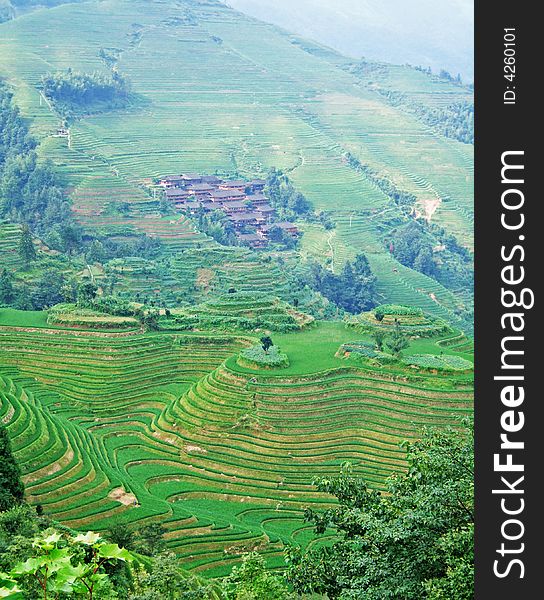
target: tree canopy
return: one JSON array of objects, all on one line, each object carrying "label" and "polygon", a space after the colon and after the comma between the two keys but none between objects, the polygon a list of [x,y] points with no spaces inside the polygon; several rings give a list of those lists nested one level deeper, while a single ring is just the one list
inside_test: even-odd
[{"label": "tree canopy", "polygon": [[467,423],[459,430],[427,430],[421,440],[406,444],[408,465],[407,473],[393,476],[388,480],[385,495],[371,488],[364,479],[354,476],[349,465],[345,466],[340,476],[334,479],[322,478],[317,483],[318,490],[335,496],[339,505],[322,513],[308,510],[305,517],[315,525],[316,532],[321,534],[330,529],[336,532],[336,542],[304,553],[299,549],[291,549],[288,554],[289,564],[288,577],[297,592],[322,593],[333,599],[351,599],[382,600],[389,597],[398,600],[470,600],[473,596],[474,465],[472,424]]}]

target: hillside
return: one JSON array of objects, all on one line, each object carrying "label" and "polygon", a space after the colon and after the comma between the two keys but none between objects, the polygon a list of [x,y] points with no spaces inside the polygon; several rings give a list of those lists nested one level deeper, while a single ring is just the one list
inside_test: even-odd
[{"label": "hillside", "polygon": [[[391,88],[425,105],[439,106],[471,97],[466,89],[406,67],[390,67],[352,72],[352,61],[213,2],[129,2],[117,1],[63,5],[47,11],[36,11],[2,25],[0,70],[15,89],[15,98],[42,141],[41,154],[53,158],[71,180],[74,209],[83,225],[103,228],[124,226],[160,237],[175,249],[199,241],[190,223],[161,217],[145,186],[151,178],[178,171],[238,173],[249,178],[261,175],[272,165],[287,172],[296,186],[321,210],[326,211],[337,225],[332,233],[316,227],[303,240],[303,251],[322,260],[324,250],[335,269],[359,251],[365,251],[377,276],[383,298],[414,305],[451,320],[467,306],[465,298],[424,275],[395,262],[383,240],[383,231],[402,218],[392,200],[372,179],[345,162],[346,152],[416,198],[416,204],[468,248],[472,248],[472,146],[439,135],[403,108],[394,106],[384,93]],[[55,137],[59,122],[35,88],[44,73],[69,68],[87,71],[105,68],[99,54],[104,47],[115,50],[118,68],[129,77],[141,101],[125,109],[89,117],[71,124],[69,138]],[[110,199],[130,204],[129,216],[120,216],[104,210]]]},{"label": "hillside", "polygon": [[299,0],[295,3],[284,0],[228,0],[227,4],[259,19],[277,24],[289,30],[332,47],[349,56],[388,61],[393,63],[429,66],[437,72],[445,68],[455,75],[459,73],[470,82],[473,77],[473,15],[474,3],[470,0],[443,1],[412,0],[409,4],[401,0],[384,2],[377,0],[342,0],[341,4],[327,0]]},{"label": "hillside", "polygon": [[[303,516],[308,505],[324,508],[331,500],[312,486],[314,476],[337,474],[346,460],[377,489],[384,490],[386,477],[407,467],[401,442],[416,437],[424,425],[453,426],[472,411],[472,302],[473,198],[472,91],[458,81],[407,66],[356,60],[236,11],[217,0],[101,0],[66,4],[24,12],[0,24],[0,78],[24,117],[17,130],[29,154],[35,150],[24,126],[36,137],[36,180],[47,183],[50,196],[68,213],[53,232],[25,227],[9,177],[0,171],[0,414],[22,469],[28,501],[68,527],[106,531],[118,524],[133,528],[152,523],[164,524],[168,547],[176,551],[187,568],[211,577],[225,575],[248,549],[264,553],[270,566],[282,566],[285,544],[319,545]],[[241,211],[249,194],[246,183],[260,179],[269,197],[274,177],[309,209],[290,213],[295,238],[254,248],[224,239],[202,210],[167,202],[165,175],[201,180],[205,176],[242,189]],[[85,95],[85,86],[123,84],[123,102],[86,101],[62,106],[43,86],[45,76],[53,93],[59,81]],[[408,347],[404,358],[375,333],[397,331]],[[368,308],[338,299],[339,292],[363,291],[370,290]],[[271,337],[281,364],[271,364],[262,340]],[[9,100],[3,100],[7,126],[16,120]],[[59,230],[71,243],[62,247]]]}]

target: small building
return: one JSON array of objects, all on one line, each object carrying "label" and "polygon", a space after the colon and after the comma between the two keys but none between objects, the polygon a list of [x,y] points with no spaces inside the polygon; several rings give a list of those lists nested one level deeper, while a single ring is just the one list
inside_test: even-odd
[{"label": "small building", "polygon": [[187,190],[193,195],[198,198],[203,197],[209,197],[215,188],[211,185],[206,183],[200,183],[198,184],[192,184],[187,186]]},{"label": "small building", "polygon": [[234,181],[224,181],[219,184],[218,187],[221,190],[234,191],[238,191],[244,193],[247,186],[247,182],[242,180],[236,180]]},{"label": "small building", "polygon": [[184,185],[188,186],[202,183],[202,176],[196,173],[185,173],[181,175],[183,182]]},{"label": "small building", "polygon": [[234,213],[242,213],[248,211],[248,207],[246,202],[242,201],[232,201],[226,202],[221,204],[221,209],[225,212],[229,214]]},{"label": "small building", "polygon": [[194,200],[192,200],[185,203],[182,208],[191,214],[195,214],[200,210],[202,209],[202,203],[198,201]]},{"label": "small building", "polygon": [[248,194],[247,196],[247,200],[251,202],[254,205],[265,204],[269,204],[269,198],[268,198],[264,195],[260,193],[255,193],[257,194]]},{"label": "small building", "polygon": [[246,226],[252,225],[256,225],[259,219],[259,215],[255,213],[249,213],[245,212],[247,213],[233,214],[229,215],[229,219],[232,223],[235,228],[240,228]]},{"label": "small building", "polygon": [[254,179],[250,181],[249,181],[247,185],[247,189],[248,188],[254,192],[262,192],[264,189],[266,185],[266,180],[262,179]]},{"label": "small building", "polygon": [[206,183],[211,185],[216,186],[223,182],[224,180],[214,175],[205,175],[200,179],[202,179],[202,183]]},{"label": "small building", "polygon": [[247,245],[253,248],[259,248],[266,247],[267,241],[265,238],[258,234],[245,234],[239,233],[237,237],[244,245]]},{"label": "small building", "polygon": [[166,188],[164,193],[166,199],[175,202],[182,202],[186,200],[190,197],[190,193],[186,190],[175,187],[170,188]]},{"label": "small building", "polygon": [[293,236],[297,236],[299,233],[298,227],[294,223],[286,222],[279,222],[275,223],[271,223],[262,227],[261,230],[266,237],[272,228],[279,228],[283,230]]},{"label": "small building", "polygon": [[184,183],[181,175],[171,175],[163,177],[159,181],[159,185],[166,189],[176,187],[181,187]]},{"label": "small building", "polygon": [[274,216],[276,211],[275,210],[271,205],[264,204],[260,204],[255,207],[254,211],[262,216],[267,222]]},{"label": "small building", "polygon": [[211,199],[215,202],[219,202],[240,201],[245,199],[246,197],[245,193],[237,190],[214,190],[211,194]]}]

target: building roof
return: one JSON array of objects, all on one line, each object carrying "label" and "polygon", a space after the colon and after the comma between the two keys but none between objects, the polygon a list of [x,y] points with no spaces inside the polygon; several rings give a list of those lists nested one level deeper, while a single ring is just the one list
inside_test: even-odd
[{"label": "building roof", "polygon": [[195,184],[191,184],[188,189],[194,191],[199,191],[210,192],[214,190],[214,187],[210,185],[207,183],[197,183]]},{"label": "building roof", "polygon": [[222,183],[223,179],[219,178],[218,176],[212,175],[205,175],[201,178],[203,183],[216,184]]},{"label": "building roof", "polygon": [[230,209],[237,208],[247,208],[247,205],[245,201],[232,201],[224,204],[224,208]]},{"label": "building roof", "polygon": [[185,180],[201,180],[202,178],[202,176],[197,173],[184,173],[180,176]]},{"label": "building roof", "polygon": [[243,214],[239,214],[231,215],[230,214],[229,219],[233,221],[250,221],[258,219],[260,215],[259,215],[255,213],[245,213]]},{"label": "building roof", "polygon": [[264,179],[253,179],[247,184],[251,186],[258,185],[266,185],[266,180]]},{"label": "building roof", "polygon": [[256,194],[251,194],[247,195],[247,199],[251,201],[252,202],[268,202],[269,200],[265,195],[258,193]]},{"label": "building roof", "polygon": [[246,195],[242,192],[234,191],[218,190],[214,190],[211,194],[212,198],[220,200],[231,198],[242,198]]},{"label": "building roof", "polygon": [[227,181],[223,181],[220,185],[223,187],[231,187],[236,188],[241,187],[245,187],[249,184],[246,181],[242,180],[229,180]]},{"label": "building roof", "polygon": [[182,176],[180,175],[169,175],[160,178],[160,181],[179,181],[183,180]]},{"label": "building roof", "polygon": [[275,212],[275,210],[271,205],[265,204],[261,204],[255,207],[255,211],[260,212]]},{"label": "building roof", "polygon": [[298,229],[296,225],[294,223],[288,222],[276,222],[278,223],[273,223],[262,227],[263,232],[264,231],[268,231],[276,227],[283,229]]},{"label": "building roof", "polygon": [[240,240],[250,242],[265,242],[264,238],[261,236],[257,234],[239,234],[238,237]]}]

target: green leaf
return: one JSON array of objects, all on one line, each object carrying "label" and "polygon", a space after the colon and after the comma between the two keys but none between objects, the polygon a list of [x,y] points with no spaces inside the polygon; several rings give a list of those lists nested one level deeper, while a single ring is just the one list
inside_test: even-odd
[{"label": "green leaf", "polygon": [[99,548],[98,555],[103,558],[123,560],[124,561],[132,561],[133,559],[132,555],[128,550],[120,548],[117,544],[102,544]]},{"label": "green leaf", "polygon": [[74,543],[80,543],[91,546],[96,544],[100,539],[100,534],[90,531],[85,534],[78,534],[74,539]]}]

